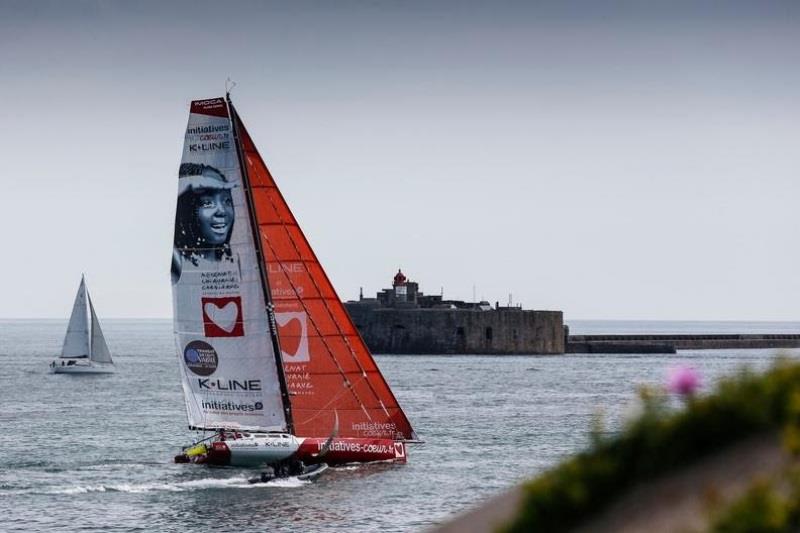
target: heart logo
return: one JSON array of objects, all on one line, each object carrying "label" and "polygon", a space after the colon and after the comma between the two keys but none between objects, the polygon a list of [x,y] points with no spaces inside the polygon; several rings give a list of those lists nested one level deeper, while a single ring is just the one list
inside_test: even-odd
[{"label": "heart logo", "polygon": [[205,303],[204,310],[207,316],[219,327],[228,333],[231,333],[235,327],[238,316],[238,307],[235,302],[231,301],[220,308],[215,303],[211,302]]},{"label": "heart logo", "polygon": [[297,354],[302,338],[302,324],[298,318],[292,318],[287,323],[279,326],[279,337],[281,340],[281,349],[286,355],[293,356]]},{"label": "heart logo", "polygon": [[306,362],[310,361],[310,355],[308,345],[307,320],[307,316],[305,312],[287,312],[283,313],[276,313],[275,316],[278,327],[278,334],[281,345],[282,358],[284,363],[293,363]]},{"label": "heart logo", "polygon": [[204,329],[205,336],[210,337],[235,337],[244,335],[243,322],[241,316],[241,298],[237,296],[236,297],[202,298],[202,305]]}]

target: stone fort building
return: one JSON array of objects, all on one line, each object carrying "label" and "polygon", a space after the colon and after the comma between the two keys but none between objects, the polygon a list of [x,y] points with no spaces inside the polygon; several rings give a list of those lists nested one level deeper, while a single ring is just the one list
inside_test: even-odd
[{"label": "stone fort building", "polygon": [[417,283],[410,280],[399,269],[390,287],[378,292],[375,298],[365,298],[362,291],[357,301],[348,301],[344,303],[372,353],[412,354],[560,354],[566,351],[562,311],[523,310],[520,306],[500,306],[498,302],[493,306],[488,302],[470,302],[443,299],[443,295],[426,295],[421,292]]}]

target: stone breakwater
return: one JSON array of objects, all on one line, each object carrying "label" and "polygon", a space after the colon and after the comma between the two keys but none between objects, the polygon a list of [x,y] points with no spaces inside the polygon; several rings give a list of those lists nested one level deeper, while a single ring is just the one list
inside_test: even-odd
[{"label": "stone breakwater", "polygon": [[646,354],[668,354],[683,350],[800,348],[800,334],[631,334],[569,335],[569,328],[564,325],[562,312],[505,308],[484,310],[474,309],[387,308],[347,301],[346,306],[357,328],[372,352],[379,354],[416,354],[557,355],[567,353]]},{"label": "stone breakwater", "polygon": [[706,335],[688,334],[659,334],[657,335],[568,335],[566,345],[566,353],[674,353],[678,350],[744,349],[800,348],[800,334],[710,334]]}]

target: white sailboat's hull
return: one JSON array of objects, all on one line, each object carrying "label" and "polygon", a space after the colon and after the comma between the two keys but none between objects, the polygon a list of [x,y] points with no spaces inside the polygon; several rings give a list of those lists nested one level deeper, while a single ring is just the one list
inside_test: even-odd
[{"label": "white sailboat's hull", "polygon": [[113,364],[105,364],[95,363],[91,361],[78,361],[73,364],[69,364],[74,360],[64,359],[55,359],[50,366],[50,372],[56,374],[100,374],[115,373],[115,368]]}]

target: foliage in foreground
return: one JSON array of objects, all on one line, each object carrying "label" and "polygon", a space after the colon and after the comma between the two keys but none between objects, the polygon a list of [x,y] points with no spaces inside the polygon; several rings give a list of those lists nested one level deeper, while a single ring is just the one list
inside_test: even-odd
[{"label": "foliage in foreground", "polygon": [[[800,467],[794,465],[771,480],[759,479],[752,483],[749,489],[741,498],[716,513],[710,529],[715,533],[771,533],[800,531]],[[796,458],[800,453],[800,392],[794,391],[789,397],[788,402],[787,419],[784,430],[784,445]]]},{"label": "foliage in foreground", "polygon": [[[579,523],[608,504],[636,483],[651,479],[661,474],[693,462],[712,452],[719,450],[745,438],[780,428],[786,428],[787,445],[800,450],[800,432],[796,429],[800,411],[800,365],[781,362],[763,376],[744,371],[736,377],[722,381],[713,393],[704,397],[689,399],[685,410],[672,414],[666,413],[663,397],[646,391],[641,395],[645,408],[643,415],[618,436],[606,440],[596,439],[589,450],[574,457],[523,486],[523,501],[517,516],[504,530],[508,532],[537,531],[562,531]],[[747,494],[751,497],[731,512],[748,513],[754,508],[768,514],[780,503],[757,487]],[[743,531],[739,529],[725,529],[724,518],[719,518],[719,531]],[[786,510],[785,523],[789,524],[793,512]],[[782,531],[778,529],[752,529],[748,531]]]},{"label": "foliage in foreground", "polygon": [[735,502],[717,517],[712,525],[711,530],[716,533],[774,533],[797,530],[799,514],[798,501],[790,499],[779,493],[775,488],[765,481],[759,481],[754,484],[742,498]]}]

